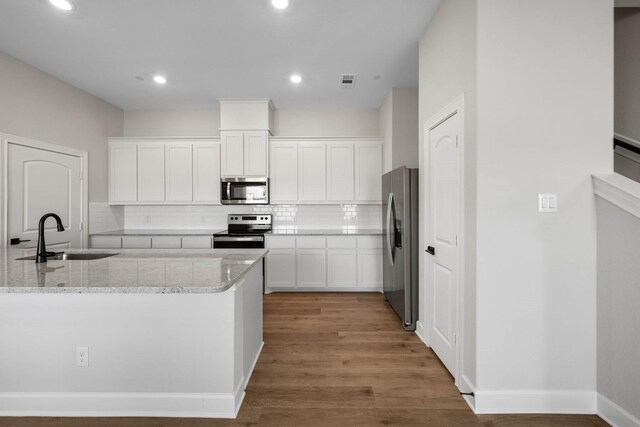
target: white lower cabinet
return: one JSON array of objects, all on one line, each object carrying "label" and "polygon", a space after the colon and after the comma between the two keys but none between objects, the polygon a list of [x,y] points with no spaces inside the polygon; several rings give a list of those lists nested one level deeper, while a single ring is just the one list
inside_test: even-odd
[{"label": "white lower cabinet", "polygon": [[270,287],[285,288],[296,288],[296,254],[295,250],[281,249],[271,249],[267,258],[266,268]]},{"label": "white lower cabinet", "polygon": [[151,249],[151,237],[141,236],[126,236],[122,238],[122,249]]},{"label": "white lower cabinet", "polygon": [[297,280],[298,287],[305,288],[325,288],[327,284],[326,279],[326,254],[324,249],[298,249],[296,252]]},{"label": "white lower cabinet", "polygon": [[355,250],[343,249],[327,249],[327,266],[328,286],[329,288],[340,287],[346,287],[351,288],[356,286],[357,274],[357,255]]},{"label": "white lower cabinet", "polygon": [[267,258],[267,274],[266,285],[267,291],[382,291],[382,251],[379,246],[381,242],[380,237],[366,236],[361,237],[351,236],[267,236],[266,246],[269,251]]},{"label": "white lower cabinet", "polygon": [[122,238],[119,236],[91,236],[91,248],[108,249],[118,249],[122,248]]},{"label": "white lower cabinet", "polygon": [[207,236],[190,236],[188,237],[182,237],[182,249],[212,249],[212,238]]},{"label": "white lower cabinet", "polygon": [[362,249],[358,251],[358,264],[357,283],[359,287],[369,287],[382,288],[383,284],[382,257],[382,249]]},{"label": "white lower cabinet", "polygon": [[183,237],[179,236],[91,236],[91,248],[96,249],[212,249],[212,237],[206,236],[187,236]]}]

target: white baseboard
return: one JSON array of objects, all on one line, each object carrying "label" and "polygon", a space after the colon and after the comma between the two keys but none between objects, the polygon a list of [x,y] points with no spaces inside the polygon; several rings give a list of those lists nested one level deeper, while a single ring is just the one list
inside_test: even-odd
[{"label": "white baseboard", "polygon": [[267,287],[264,293],[292,292],[290,293],[318,292],[368,292],[383,293],[383,287],[351,287],[337,288],[315,287],[302,288],[286,287]]},{"label": "white baseboard", "polygon": [[640,427],[640,419],[631,414],[601,394],[598,394],[597,399],[597,415],[603,419],[608,423],[615,427]]},{"label": "white baseboard", "polygon": [[420,339],[427,347],[430,347],[426,339],[426,332],[423,324],[419,319],[416,323],[416,329],[415,333]]},{"label": "white baseboard", "polygon": [[234,393],[54,393],[0,393],[0,416],[46,416],[79,417],[189,417],[212,418],[235,418],[242,402],[244,395],[244,389],[240,388]]},{"label": "white baseboard", "polygon": [[552,391],[540,390],[522,391],[503,391],[475,390],[475,414],[529,413],[558,414],[595,414],[597,410],[597,400],[595,391],[574,390]]}]

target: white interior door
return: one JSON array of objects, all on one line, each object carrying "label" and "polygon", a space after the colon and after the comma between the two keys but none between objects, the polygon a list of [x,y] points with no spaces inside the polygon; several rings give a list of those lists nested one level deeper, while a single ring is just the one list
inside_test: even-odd
[{"label": "white interior door", "polygon": [[459,273],[458,238],[460,181],[458,136],[460,123],[457,113],[428,131],[429,151],[429,167],[430,175],[428,211],[429,224],[427,241],[430,248],[426,249],[434,254],[425,253],[429,286],[428,324],[431,347],[451,373],[456,377],[456,337],[458,313],[458,277]]},{"label": "white interior door", "polygon": [[57,232],[55,220],[49,218],[45,225],[45,238],[48,250],[58,251],[70,248],[83,248],[82,227],[83,210],[82,205],[82,161],[80,157],[14,144],[9,142],[7,156],[8,172],[7,176],[8,202],[7,210],[8,234],[9,239],[16,238],[27,241],[12,247],[17,248],[33,248],[37,246],[38,224],[42,215],[51,212],[59,215],[65,228],[65,232]]}]

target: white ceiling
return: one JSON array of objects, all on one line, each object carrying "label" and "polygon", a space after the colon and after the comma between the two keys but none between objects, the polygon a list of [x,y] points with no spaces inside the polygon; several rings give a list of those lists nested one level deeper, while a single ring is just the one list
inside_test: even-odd
[{"label": "white ceiling", "polygon": [[[277,108],[377,108],[391,87],[418,87],[418,42],[441,0],[290,0],[290,7],[282,12],[274,9],[268,0],[72,0],[76,8],[69,14],[53,8],[47,0],[0,0],[0,50],[124,109],[166,109],[217,108],[216,98],[241,97],[272,98]],[[350,90],[339,87],[341,73],[357,73],[356,87]],[[154,73],[162,73],[170,80],[166,86],[160,88],[149,79]],[[290,83],[289,76],[296,71],[305,79],[298,87]],[[137,80],[135,76],[146,76],[146,81]]]}]

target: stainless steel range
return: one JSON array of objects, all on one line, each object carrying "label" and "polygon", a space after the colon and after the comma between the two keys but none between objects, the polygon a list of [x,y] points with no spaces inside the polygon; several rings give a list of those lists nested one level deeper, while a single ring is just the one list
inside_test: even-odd
[{"label": "stainless steel range", "polygon": [[265,248],[265,239],[264,234],[270,232],[272,228],[272,214],[247,215],[231,214],[228,217],[228,230],[223,232],[214,234],[213,239],[213,244],[214,248]]}]

